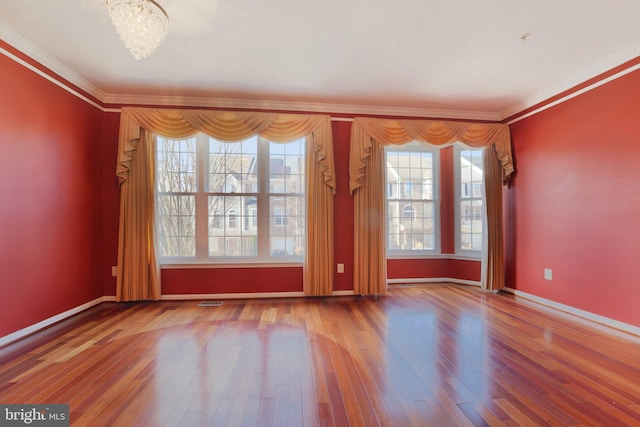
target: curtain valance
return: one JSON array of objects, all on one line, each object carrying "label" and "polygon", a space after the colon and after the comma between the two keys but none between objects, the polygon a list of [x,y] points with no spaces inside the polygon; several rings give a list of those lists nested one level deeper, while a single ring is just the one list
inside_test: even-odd
[{"label": "curtain valance", "polygon": [[313,134],[318,163],[326,184],[335,191],[335,175],[333,170],[332,155],[327,157],[327,150],[332,150],[331,142],[332,140],[330,116],[322,115],[309,115],[199,110],[189,110],[167,109],[124,107],[121,112],[120,143],[118,153],[117,175],[121,184],[126,181],[131,163],[132,153],[136,148],[136,142],[141,138],[141,129],[170,138],[185,138],[201,132],[220,140],[236,142],[258,134],[274,142],[288,142]]},{"label": "curtain valance", "polygon": [[472,147],[483,147],[494,144],[502,169],[502,179],[503,185],[508,185],[511,176],[514,171],[512,156],[510,131],[508,125],[434,120],[390,120],[358,117],[353,120],[351,135],[350,175],[350,193],[362,185],[366,172],[367,159],[371,154],[373,140],[382,145],[401,145],[415,140],[435,145],[444,145],[456,142],[462,142]]}]

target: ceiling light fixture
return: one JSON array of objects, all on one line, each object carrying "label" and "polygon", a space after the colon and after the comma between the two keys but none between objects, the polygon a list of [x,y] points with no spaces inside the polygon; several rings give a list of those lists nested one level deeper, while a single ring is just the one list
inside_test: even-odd
[{"label": "ceiling light fixture", "polygon": [[130,51],[136,59],[142,59],[152,53],[167,34],[169,26],[169,20],[166,13],[159,4],[152,0],[103,0],[109,11],[112,22],[125,45]]}]

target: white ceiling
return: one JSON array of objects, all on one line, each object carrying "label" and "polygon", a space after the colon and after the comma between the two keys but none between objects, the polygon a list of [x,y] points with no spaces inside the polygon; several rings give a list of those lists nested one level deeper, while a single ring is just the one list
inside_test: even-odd
[{"label": "white ceiling", "polygon": [[103,0],[0,0],[0,37],[106,102],[144,102],[203,105],[212,100],[236,100],[237,105],[289,105],[296,109],[343,111],[389,111],[391,115],[416,112],[426,115],[468,118],[504,118],[640,55],[640,0],[329,0],[157,0],[169,14],[171,28],[167,37],[150,57],[137,61],[125,48],[112,25]]}]

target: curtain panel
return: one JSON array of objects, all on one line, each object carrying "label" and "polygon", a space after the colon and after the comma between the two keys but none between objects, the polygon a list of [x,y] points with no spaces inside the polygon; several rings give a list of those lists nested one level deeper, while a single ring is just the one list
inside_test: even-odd
[{"label": "curtain panel", "polygon": [[160,295],[160,277],[156,251],[154,201],[154,135],[160,135],[170,138],[185,138],[200,132],[224,141],[237,142],[258,135],[275,142],[289,142],[307,136],[306,152],[307,194],[307,246],[305,252],[303,280],[305,295],[330,295],[333,290],[333,199],[336,183],[334,166],[332,133],[330,116],[314,115],[242,112],[124,107],[121,112],[117,167],[116,172],[121,188],[121,203],[118,258],[117,301],[126,301],[149,299],[158,299]]},{"label": "curtain panel", "polygon": [[[483,268],[483,288],[499,289],[504,286],[504,271],[502,229],[501,184],[507,186],[514,171],[509,125],[430,120],[392,120],[356,117],[352,125],[350,148],[350,191],[354,198],[354,293],[362,295],[375,295],[387,293],[386,262],[386,234],[384,216],[384,146],[405,144],[415,140],[424,143],[441,146],[460,141],[475,148],[492,146],[491,154],[496,160],[494,173],[485,173],[485,187],[495,189],[496,182],[499,189],[500,199],[494,191],[487,191],[486,205],[491,206],[488,234],[492,236],[487,252],[489,258],[497,263],[490,268]],[[496,234],[499,227],[500,239]]]},{"label": "curtain panel", "polygon": [[485,183],[485,214],[486,220],[485,233],[486,237],[484,241],[482,265],[482,285],[484,289],[495,291],[502,289],[505,285],[504,247],[503,230],[502,186],[500,184],[501,170],[499,157],[494,144],[485,147],[483,153],[483,160]]}]

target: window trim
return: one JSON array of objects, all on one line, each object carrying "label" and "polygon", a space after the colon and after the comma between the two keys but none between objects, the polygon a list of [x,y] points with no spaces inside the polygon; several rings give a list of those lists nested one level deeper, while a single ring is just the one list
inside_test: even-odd
[{"label": "window trim", "polygon": [[486,237],[486,195],[484,182],[483,178],[481,189],[481,199],[483,203],[482,218],[483,223],[482,232],[482,248],[478,250],[463,249],[461,246],[461,232],[460,228],[461,214],[461,179],[460,175],[461,165],[461,151],[466,150],[481,150],[484,157],[484,148],[471,147],[460,142],[454,143],[453,161],[454,159],[453,175],[454,193],[453,191],[454,205],[454,247],[455,255],[473,259],[481,259]]},{"label": "window trim", "polygon": [[[386,253],[387,259],[393,259],[426,258],[441,254],[441,214],[440,183],[440,151],[439,147],[417,141],[413,141],[409,143],[401,145],[388,145],[384,147],[384,182],[383,189],[384,193],[383,197],[384,205],[384,234]],[[389,232],[388,203],[390,199],[387,197],[388,185],[388,181],[387,152],[404,152],[427,152],[432,154],[433,181],[432,185],[433,191],[433,195],[432,200],[434,212],[434,249],[412,250],[389,250]],[[396,188],[396,196],[390,200],[400,200],[396,197],[400,194],[399,188]]]}]

